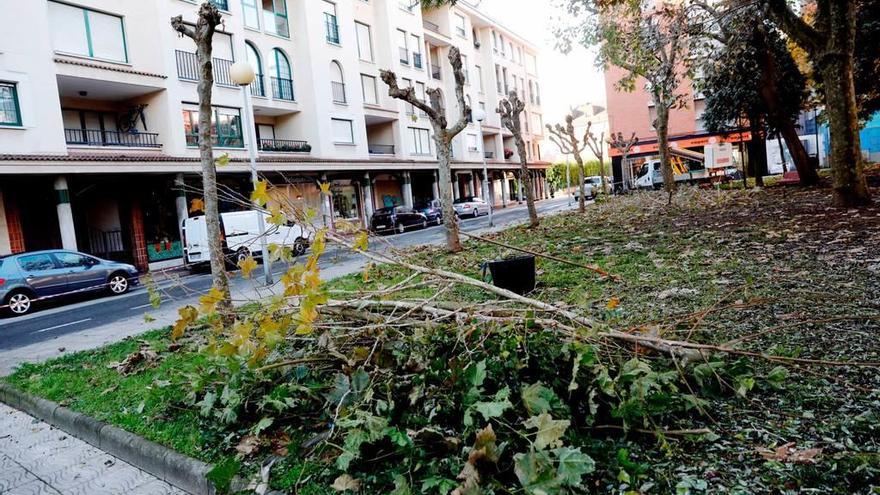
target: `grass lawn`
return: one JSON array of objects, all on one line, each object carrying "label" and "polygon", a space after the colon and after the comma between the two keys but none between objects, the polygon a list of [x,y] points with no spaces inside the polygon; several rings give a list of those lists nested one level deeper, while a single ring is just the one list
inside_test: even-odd
[{"label": "grass lawn", "polygon": [[[548,493],[880,493],[880,372],[873,366],[836,366],[837,361],[880,362],[880,208],[877,205],[853,212],[830,207],[830,190],[801,190],[796,188],[722,191],[683,190],[667,208],[663,192],[620,197],[588,209],[586,216],[575,212],[544,219],[539,229],[511,228],[492,237],[494,240],[581,263],[597,264],[621,280],[600,279],[594,273],[545,259],[537,259],[539,285],[532,297],[587,314],[611,328],[635,333],[658,333],[666,338],[721,345],[742,338],[736,349],[770,356],[771,359],[749,359],[749,379],[727,384],[692,368],[680,372],[689,376],[680,387],[702,387],[694,393],[704,401],[698,409],[627,423],[624,434],[619,416],[601,416],[601,422],[578,425],[578,436],[565,437],[596,459],[596,468],[580,488]],[[193,404],[197,381],[209,358],[202,352],[206,332],[189,332],[179,348],[169,349],[169,330],[157,330],[95,351],[75,354],[36,365],[25,365],[5,380],[25,390],[119,426],[204,461],[253,474],[269,456],[277,461],[271,471],[271,486],[302,494],[334,493],[328,486],[342,472],[333,465],[339,449],[305,457],[301,446],[329,419],[278,417],[259,451],[243,454],[235,449],[253,425],[223,431],[213,428]],[[480,277],[480,262],[509,254],[501,247],[468,240],[464,253],[450,255],[434,248],[418,248],[408,253],[411,261]],[[467,455],[452,456],[442,478],[417,479],[420,467],[398,460],[412,493],[448,493]],[[404,279],[406,272],[392,267],[374,267],[366,283],[362,276],[349,276],[329,283],[331,290],[374,291]],[[473,303],[492,300],[492,296],[471,287],[457,287],[437,295],[437,286],[415,287],[404,295],[414,300],[434,297],[437,301]],[[129,376],[107,365],[121,361],[144,345],[159,353],[155,365],[136,368]],[[475,322],[448,331],[461,343],[483,331]],[[517,348],[549,342],[546,335],[522,335]],[[713,433],[699,437],[657,433],[669,430],[708,429]],[[745,365],[746,357],[722,354],[727,371]],[[602,346],[603,359],[617,360],[617,344]],[[558,380],[564,389],[573,373],[560,364]],[[635,350],[647,363],[664,359],[644,349]],[[509,490],[496,488],[485,493],[527,493],[512,483]],[[292,382],[307,384],[307,378],[282,376]],[[553,374],[552,360],[541,373]],[[705,386],[705,382],[720,381],[720,387]],[[571,413],[572,424],[579,423],[577,413]]]}]

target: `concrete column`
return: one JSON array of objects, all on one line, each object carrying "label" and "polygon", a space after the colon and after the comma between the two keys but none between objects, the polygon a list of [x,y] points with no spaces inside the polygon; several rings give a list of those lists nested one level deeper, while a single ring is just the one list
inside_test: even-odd
[{"label": "concrete column", "polygon": [[174,181],[175,204],[177,216],[178,227],[180,231],[181,241],[183,240],[183,235],[182,228],[183,222],[187,219],[189,214],[185,188],[185,183],[183,174],[176,174]]},{"label": "concrete column", "polygon": [[[324,226],[329,228],[332,230],[334,229],[334,225],[332,209],[332,195],[324,195],[322,192],[321,196],[322,212],[323,222]],[[321,183],[327,183],[328,179],[326,175],[322,175],[320,178]]]},{"label": "concrete column", "polygon": [[[480,175],[480,172],[476,171],[471,171],[472,183],[472,194],[470,195],[477,196],[481,196],[482,188],[482,179]],[[481,199],[487,200],[485,197]]]},{"label": "concrete column", "polygon": [[402,190],[404,205],[412,209],[414,203],[413,199],[412,190],[412,181],[410,172],[404,170],[403,175],[403,181]]},{"label": "concrete column", "polygon": [[496,203],[496,189],[495,185],[496,181],[495,181],[493,176],[493,172],[490,171],[489,174],[491,178],[488,183],[489,198],[487,201],[494,207]]},{"label": "concrete column", "polygon": [[509,195],[510,197],[509,188],[509,181],[508,176],[506,171],[502,171],[501,189],[502,197],[502,207],[505,209],[509,201]]},{"label": "concrete column", "polygon": [[546,198],[550,198],[552,197],[551,193],[551,189],[548,181],[547,179],[546,172],[545,170],[542,174],[542,183],[544,187],[545,195]]},{"label": "concrete column", "polygon": [[452,173],[452,182],[453,196],[454,200],[458,200],[460,197],[460,187],[458,173]]},{"label": "concrete column", "polygon": [[373,186],[371,178],[369,173],[366,173],[362,182],[364,201],[363,207],[365,218],[365,224],[369,229],[372,215],[374,211]]},{"label": "concrete column", "polygon": [[440,200],[439,183],[438,172],[434,172],[433,174],[432,189],[433,200]]},{"label": "concrete column", "polygon": [[70,196],[66,177],[62,176],[58,176],[55,181],[54,186],[56,194],[58,219],[62,243],[62,248],[70,250],[77,250],[77,245],[76,234],[70,200]]},{"label": "concrete column", "polygon": [[522,175],[521,171],[517,176],[517,200],[520,204],[523,202],[524,194]]}]

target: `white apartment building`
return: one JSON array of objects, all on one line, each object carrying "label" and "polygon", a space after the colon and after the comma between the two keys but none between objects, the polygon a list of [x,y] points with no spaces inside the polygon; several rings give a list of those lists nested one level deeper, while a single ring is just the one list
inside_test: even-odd
[{"label": "white apartment building", "polygon": [[[502,207],[517,198],[518,155],[511,134],[502,128],[494,110],[507,92],[515,89],[528,104],[523,127],[538,199],[548,196],[543,177],[548,164],[539,157],[543,126],[535,47],[463,0],[454,6],[422,12],[419,0],[212,0],[223,13],[223,25],[214,38],[214,129],[216,154],[229,154],[230,163],[219,169],[222,210],[241,208],[229,197],[249,194],[248,146],[257,146],[259,172],[272,183],[274,197],[319,209],[330,226],[343,222],[366,225],[374,209],[399,204],[411,205],[438,197],[436,152],[427,118],[412,107],[389,97],[378,70],[395,70],[400,85],[412,85],[420,95],[433,86],[442,89],[450,122],[458,116],[448,49],[458,46],[467,69],[467,98],[473,108],[484,108],[488,116],[481,128],[474,122],[455,140],[453,168],[455,196],[480,195],[483,157],[488,162],[490,201]],[[181,262],[180,225],[201,186],[198,152],[197,71],[194,42],[173,32],[169,20],[176,15],[195,23],[198,2],[183,0],[28,0],[8,3],[6,28],[0,44],[0,254],[62,247],[135,263],[142,270]],[[230,80],[229,67],[242,59],[253,65],[258,78],[249,88],[254,118],[244,117],[243,91]],[[333,199],[322,204],[318,187],[329,181]],[[257,141],[252,143],[241,122],[255,122]]]}]

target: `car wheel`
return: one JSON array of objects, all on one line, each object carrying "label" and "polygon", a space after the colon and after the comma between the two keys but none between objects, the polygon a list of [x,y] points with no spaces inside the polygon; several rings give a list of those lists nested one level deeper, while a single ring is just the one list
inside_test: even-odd
[{"label": "car wheel", "polygon": [[250,251],[246,248],[241,248],[236,252],[235,259],[236,265],[238,265],[242,262],[244,261],[251,256],[251,255]]},{"label": "car wheel", "polygon": [[125,293],[129,291],[130,285],[128,279],[124,274],[120,273],[113,273],[108,280],[108,288],[111,293],[115,295],[120,295]]},{"label": "car wheel", "polygon": [[443,222],[442,217],[438,216],[436,219],[436,225],[440,226]]},{"label": "car wheel", "polygon": [[422,229],[426,229],[428,227],[428,223],[427,219],[424,219],[422,222]]},{"label": "car wheel", "polygon": [[476,218],[479,216],[479,210],[476,208],[474,208],[473,213],[473,217]]},{"label": "car wheel", "polygon": [[307,248],[307,243],[304,239],[300,238],[295,241],[293,248],[293,255],[298,257],[304,254]]},{"label": "car wheel", "polygon": [[13,315],[17,316],[24,315],[31,311],[33,304],[33,300],[30,294],[24,291],[17,291],[9,295],[6,300],[6,309]]},{"label": "car wheel", "polygon": [[404,224],[405,223],[399,223],[397,226],[397,232],[401,234],[405,233],[406,228]]}]

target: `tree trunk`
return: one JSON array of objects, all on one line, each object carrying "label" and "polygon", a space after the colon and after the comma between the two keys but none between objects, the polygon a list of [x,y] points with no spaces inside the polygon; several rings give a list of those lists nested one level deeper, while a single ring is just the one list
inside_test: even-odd
[{"label": "tree trunk", "polygon": [[575,153],[575,160],[577,165],[578,177],[579,206],[579,213],[585,213],[585,189],[584,185],[585,173],[583,161],[579,153]]},{"label": "tree trunk", "polygon": [[859,124],[854,85],[852,56],[826,56],[821,70],[831,137],[831,148],[830,159],[833,175],[834,204],[845,207],[869,204],[871,199],[864,174],[860,145]]},{"label": "tree trunk", "polygon": [[219,214],[219,206],[215,160],[213,154],[212,131],[212,87],[214,82],[212,60],[212,42],[210,38],[196,43],[197,47],[197,58],[200,70],[200,78],[197,88],[199,99],[199,145],[202,173],[206,224],[213,286],[219,290],[223,296],[217,307],[221,314],[231,310],[231,298],[223,248]]},{"label": "tree trunk", "polygon": [[777,136],[777,145],[779,150],[783,172],[784,174],[788,172],[787,161],[784,152],[785,152],[785,148],[783,145],[781,137],[778,133]]},{"label": "tree trunk", "polygon": [[521,180],[523,180],[523,186],[525,190],[527,205],[530,221],[530,227],[534,228],[539,225],[539,221],[534,200],[534,195],[531,176],[528,169],[528,163],[525,144],[523,139],[518,135],[515,140],[521,164]]},{"label": "tree trunk", "polygon": [[656,126],[658,141],[658,147],[659,151],[664,184],[664,188],[668,195],[668,203],[671,204],[673,195],[675,190],[675,179],[671,164],[668,142],[668,132],[669,110],[665,103],[655,99],[657,112],[657,117]]},{"label": "tree trunk", "polygon": [[441,196],[441,204],[443,212],[444,224],[446,228],[446,234],[447,250],[454,253],[462,251],[462,247],[459,234],[459,227],[453,206],[454,201],[451,181],[452,181],[450,165],[451,145],[451,138],[447,138],[445,130],[440,130],[435,128],[435,143],[437,144],[438,162],[439,191]]},{"label": "tree trunk", "polygon": [[751,139],[747,145],[748,155],[749,155],[748,166],[751,174],[755,179],[757,187],[764,187],[763,177],[767,172],[766,138],[764,137],[763,120],[762,116],[749,116]]}]

